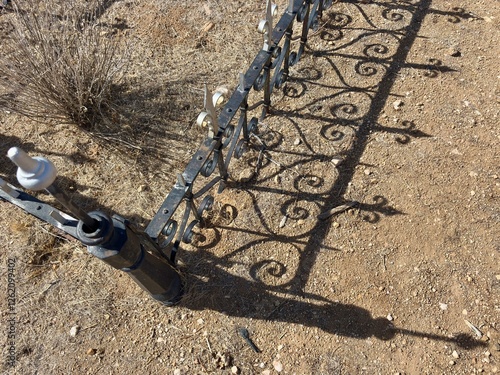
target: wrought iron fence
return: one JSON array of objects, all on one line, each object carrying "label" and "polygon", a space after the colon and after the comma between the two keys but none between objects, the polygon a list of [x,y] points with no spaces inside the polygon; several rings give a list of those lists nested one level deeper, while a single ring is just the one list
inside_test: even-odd
[{"label": "wrought iron fence", "polygon": [[[31,158],[20,149],[14,148],[9,151],[9,156],[18,166],[18,180],[26,189],[45,190],[56,198],[72,215],[66,213],[12,186],[0,179],[0,198],[13,203],[32,215],[53,225],[86,244],[90,252],[114,267],[127,272],[146,290],[155,298],[167,304],[175,303],[183,292],[179,277],[171,270],[181,243],[191,243],[194,229],[205,225],[204,214],[213,207],[214,197],[210,192],[216,189],[219,194],[225,189],[232,160],[240,158],[251,145],[253,137],[258,139],[256,134],[259,122],[269,113],[273,91],[282,87],[289,78],[290,68],[299,62],[304,52],[310,30],[316,30],[324,11],[332,5],[333,0],[290,0],[286,9],[276,23],[277,6],[267,0],[265,19],[258,24],[258,31],[263,34],[263,45],[246,72],[240,73],[238,86],[222,107],[217,109],[224,101],[222,93],[211,94],[205,86],[204,111],[198,116],[197,124],[207,130],[208,134],[182,173],[178,174],[176,183],[143,233],[132,227],[126,220],[116,215],[111,218],[99,211],[88,213],[73,205],[55,183],[56,174],[52,164],[44,158]],[[254,92],[260,99],[250,105],[248,96]],[[260,116],[250,118],[249,113],[262,109]],[[181,221],[173,219],[176,212],[180,213]],[[295,51],[292,43],[298,40],[298,47]],[[261,141],[258,147],[265,147],[265,143]]]},{"label": "wrought iron fence", "polygon": [[[198,116],[197,124],[208,129],[208,136],[193,156],[183,173],[178,174],[176,183],[145,231],[153,240],[158,241],[162,249],[168,249],[170,259],[173,260],[181,242],[189,243],[192,239],[194,227],[204,225],[203,213],[212,207],[215,198],[207,193],[218,184],[217,192],[221,193],[224,189],[228,178],[230,165],[233,158],[239,159],[250,145],[252,135],[256,133],[259,121],[268,114],[271,103],[271,96],[274,90],[282,87],[289,77],[290,67],[298,63],[304,52],[310,30],[317,28],[324,10],[332,5],[332,0],[300,1],[290,0],[288,7],[275,26],[274,21],[278,8],[268,0],[266,10],[266,18],[259,23],[258,29],[263,35],[263,46],[251,64],[246,73],[240,73],[238,86],[218,115],[215,108],[221,99],[221,92],[212,96],[205,86],[205,111]],[[292,50],[294,27],[297,23],[302,28],[297,31],[300,44],[296,51]],[[262,93],[262,99],[249,106],[248,96],[252,90]],[[260,118],[254,117],[249,118],[249,110],[262,107]],[[181,209],[184,204],[182,220],[178,223],[173,217],[175,211]],[[194,189],[194,183],[204,179],[202,188]],[[195,203],[201,199],[200,204]]]}]

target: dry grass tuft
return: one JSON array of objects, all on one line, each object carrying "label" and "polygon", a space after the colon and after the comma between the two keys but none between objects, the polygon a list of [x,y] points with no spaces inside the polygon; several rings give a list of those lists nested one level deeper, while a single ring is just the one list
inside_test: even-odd
[{"label": "dry grass tuft", "polygon": [[2,52],[0,59],[0,106],[38,120],[54,120],[76,124],[86,129],[92,129],[96,123],[111,122],[113,114],[113,89],[119,82],[122,76],[126,60],[117,40],[105,29],[99,25],[98,17],[102,9],[101,1],[96,0],[77,6],[72,2],[61,0],[47,2],[39,0],[19,0],[12,3],[13,11],[7,15],[11,32],[0,41]]}]

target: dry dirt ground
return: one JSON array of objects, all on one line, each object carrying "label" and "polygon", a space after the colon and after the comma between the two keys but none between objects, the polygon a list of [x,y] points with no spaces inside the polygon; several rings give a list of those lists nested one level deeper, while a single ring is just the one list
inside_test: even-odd
[{"label": "dry dirt ground", "polygon": [[[178,257],[187,285],[186,297],[178,306],[166,308],[149,298],[128,276],[91,257],[80,243],[61,237],[53,229],[6,203],[0,203],[2,358],[2,373],[23,374],[226,374],[236,371],[242,374],[454,374],[499,373],[500,369],[500,177],[499,80],[500,3],[496,0],[381,0],[369,2],[346,0],[335,3],[324,16],[321,28],[310,37],[306,55],[293,69],[287,88],[273,95],[273,113],[259,124],[259,137],[267,143],[268,151],[251,150],[231,167],[232,183],[216,200],[209,227],[200,231],[193,246],[185,246]],[[0,155],[16,144],[34,155],[48,156],[59,169],[60,183],[82,207],[120,213],[139,225],[147,224],[204,136],[193,124],[203,105],[202,86],[236,88],[238,72],[246,70],[263,42],[254,29],[266,9],[262,1],[121,1],[110,1],[101,20],[128,43],[132,54],[123,94],[124,111],[123,125],[134,137],[109,136],[109,147],[74,126],[34,122],[3,111],[0,115]],[[7,259],[15,259],[16,306],[15,345],[17,356],[15,368],[7,366]],[[357,205],[322,222],[316,216],[334,207],[354,200]],[[0,176],[15,184],[14,167],[2,156]],[[260,353],[254,352],[236,332],[245,326]],[[242,175],[252,178],[247,182],[238,181]]]}]

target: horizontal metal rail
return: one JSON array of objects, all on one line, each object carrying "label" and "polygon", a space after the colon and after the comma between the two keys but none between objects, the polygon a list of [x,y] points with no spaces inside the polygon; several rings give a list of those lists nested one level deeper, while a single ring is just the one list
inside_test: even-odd
[{"label": "horizontal metal rail", "polygon": [[[232,94],[217,116],[214,110],[211,96],[205,88],[205,105],[206,111],[204,119],[208,119],[205,123],[209,128],[209,135],[202,143],[191,159],[183,172],[179,174],[176,183],[147,227],[145,232],[164,249],[169,249],[172,261],[181,242],[190,243],[193,233],[193,228],[203,224],[203,213],[212,207],[214,197],[206,193],[218,184],[218,194],[223,191],[229,176],[228,169],[233,158],[239,158],[248,146],[251,134],[256,132],[259,119],[255,117],[248,119],[249,106],[248,98],[251,91],[262,92],[262,100],[253,105],[252,109],[262,107],[261,120],[268,114],[271,103],[271,95],[275,89],[280,89],[289,77],[289,69],[299,61],[304,51],[309,31],[316,28],[323,11],[332,5],[333,0],[290,0],[288,7],[274,27],[273,14],[276,8],[267,0],[266,19],[259,24],[259,29],[264,35],[264,46],[257,54],[247,71],[241,74],[238,87]],[[295,24],[300,24],[299,44],[296,51],[292,51],[292,36]],[[196,192],[193,191],[194,185],[200,174],[210,180]],[[183,203],[185,204],[182,220],[180,224],[172,218]],[[203,196],[205,197],[197,208],[194,200]],[[193,220],[189,223],[190,216],[194,216]]]}]

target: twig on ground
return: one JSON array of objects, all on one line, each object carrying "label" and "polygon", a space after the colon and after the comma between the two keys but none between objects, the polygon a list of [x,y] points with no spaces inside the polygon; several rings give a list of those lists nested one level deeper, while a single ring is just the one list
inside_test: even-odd
[{"label": "twig on ground", "polygon": [[356,201],[350,201],[345,204],[335,207],[329,210],[325,211],[316,217],[320,220],[324,220],[336,214],[338,214],[358,205],[360,203]]}]

